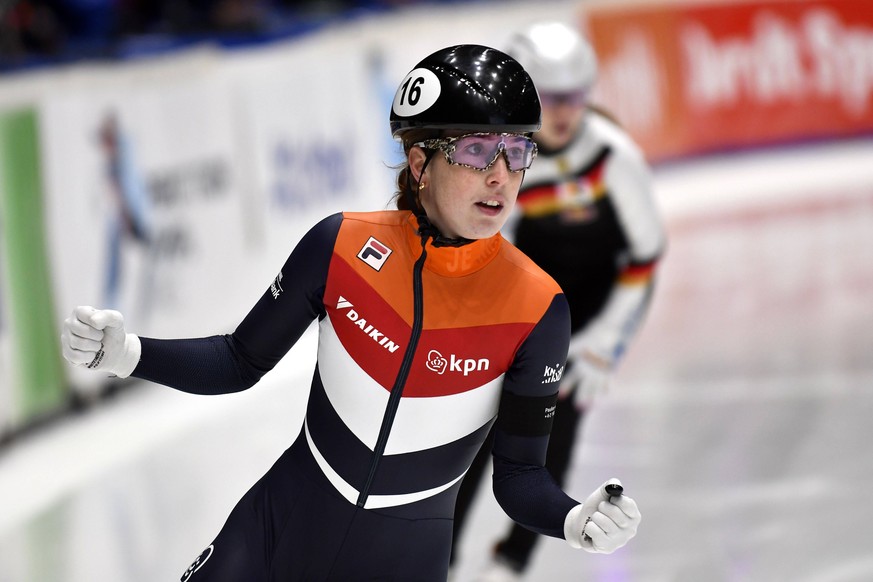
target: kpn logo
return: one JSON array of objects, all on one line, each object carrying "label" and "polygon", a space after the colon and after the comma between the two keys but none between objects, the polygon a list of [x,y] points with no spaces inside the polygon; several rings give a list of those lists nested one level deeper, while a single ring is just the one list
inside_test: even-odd
[{"label": "kpn logo", "polygon": [[429,351],[426,366],[428,369],[441,375],[447,371],[461,373],[467,377],[471,372],[488,371],[491,362],[486,358],[475,359],[461,358],[454,354],[449,354],[448,358],[444,357],[438,350],[433,349]]}]

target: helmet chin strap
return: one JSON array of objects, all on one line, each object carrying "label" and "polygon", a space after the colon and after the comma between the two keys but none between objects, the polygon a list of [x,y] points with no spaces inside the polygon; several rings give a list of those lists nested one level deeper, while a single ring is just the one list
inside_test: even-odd
[{"label": "helmet chin strap", "polygon": [[[427,238],[432,238],[434,247],[459,247],[474,242],[473,240],[461,237],[455,238],[446,237],[440,233],[436,227],[429,219],[424,208],[416,197],[412,193],[412,183],[411,172],[409,172],[407,181],[408,183],[407,193],[412,211],[416,218],[418,225],[418,233],[422,238],[424,243]],[[421,179],[435,152],[430,150],[427,154],[419,176],[419,193],[421,189]]]}]

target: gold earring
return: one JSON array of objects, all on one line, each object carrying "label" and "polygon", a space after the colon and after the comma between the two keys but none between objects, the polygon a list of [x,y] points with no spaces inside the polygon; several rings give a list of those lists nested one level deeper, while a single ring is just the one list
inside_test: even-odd
[{"label": "gold earring", "polygon": [[423,190],[427,188],[427,183],[425,182],[420,182],[419,185],[418,189],[419,191]]}]

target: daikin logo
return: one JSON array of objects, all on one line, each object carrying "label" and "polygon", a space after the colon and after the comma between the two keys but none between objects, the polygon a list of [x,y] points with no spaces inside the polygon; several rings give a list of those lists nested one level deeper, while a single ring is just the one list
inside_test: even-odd
[{"label": "daikin logo", "polygon": [[371,324],[354,309],[352,303],[342,296],[339,296],[337,304],[337,310],[346,310],[346,317],[350,320],[374,341],[393,354],[398,350],[400,346],[394,342],[383,333]]}]

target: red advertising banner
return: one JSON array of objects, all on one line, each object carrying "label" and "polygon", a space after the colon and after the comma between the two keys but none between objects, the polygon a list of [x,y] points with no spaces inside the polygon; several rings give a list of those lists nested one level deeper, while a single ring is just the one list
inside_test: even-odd
[{"label": "red advertising banner", "polygon": [[772,0],[763,2],[729,1],[705,3],[591,5],[583,14],[583,26],[599,57],[601,74],[593,100],[614,113],[654,161],[713,150],[828,137],[850,136],[873,132],[873,3],[869,0]]}]

